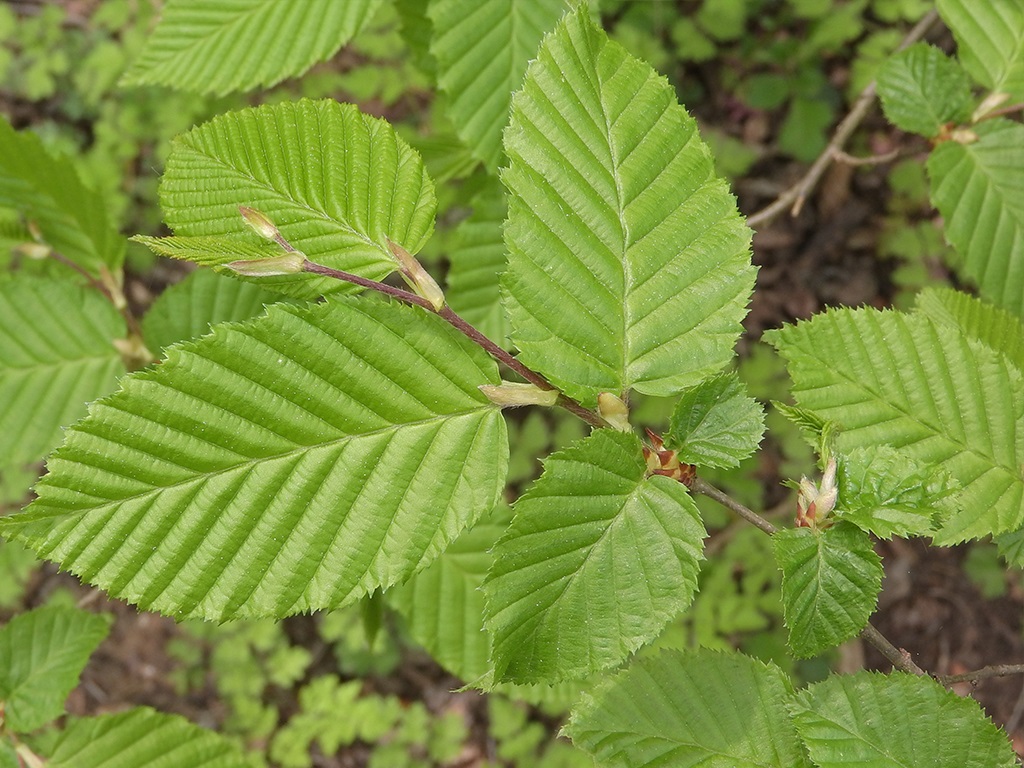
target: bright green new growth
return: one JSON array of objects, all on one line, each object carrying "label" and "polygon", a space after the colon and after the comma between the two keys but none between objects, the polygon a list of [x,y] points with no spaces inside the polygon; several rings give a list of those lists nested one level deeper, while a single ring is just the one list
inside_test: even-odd
[{"label": "bright green new growth", "polygon": [[510,165],[501,176],[511,195],[505,235],[510,262],[502,280],[506,306],[521,360],[588,405],[603,391],[623,394],[628,388],[655,395],[671,395],[719,370],[731,359],[755,276],[748,254],[750,235],[724,182],[715,176],[710,152],[698,137],[695,122],[676,101],[673,89],[645,63],[633,58],[592,24],[584,7],[570,13],[546,39],[528,71],[523,89],[513,98],[512,119],[504,138]]},{"label": "bright green new growth", "polygon": [[492,509],[504,483],[508,443],[501,414],[476,388],[498,380],[495,366],[484,353],[439,319],[419,309],[377,301],[336,300],[304,309],[277,305],[264,316],[243,324],[221,326],[198,342],[172,347],[161,366],[124,379],[122,391],[93,405],[88,418],[71,429],[38,488],[39,499],[23,513],[0,521],[2,531],[115,595],[175,615],[222,619],[249,616],[275,616],[342,605],[376,589],[397,584],[434,559],[462,530]]},{"label": "bright green new growth", "polygon": [[920,43],[892,56],[883,66],[878,75],[878,91],[887,118],[897,127],[931,138],[937,135],[946,123],[963,121],[969,117],[973,104],[969,78],[959,64],[931,45]]},{"label": "bright green new growth", "polygon": [[494,547],[494,563],[484,585],[486,597],[486,624],[493,636],[492,660],[496,679],[529,682],[582,677],[617,664],[656,635],[689,604],[694,593],[705,531],[693,501],[682,484],[661,476],[648,477],[637,436],[604,429],[545,460],[544,475],[517,501],[512,525]]}]

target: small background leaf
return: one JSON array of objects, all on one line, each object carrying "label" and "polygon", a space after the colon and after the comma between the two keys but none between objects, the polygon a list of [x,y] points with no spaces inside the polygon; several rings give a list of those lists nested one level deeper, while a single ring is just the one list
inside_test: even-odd
[{"label": "small background leaf", "polygon": [[900,129],[932,138],[937,135],[944,123],[965,121],[970,115],[973,104],[970,83],[967,74],[958,63],[933,46],[925,43],[918,43],[902,51],[895,53],[880,69],[877,77],[878,91],[886,117]]}]

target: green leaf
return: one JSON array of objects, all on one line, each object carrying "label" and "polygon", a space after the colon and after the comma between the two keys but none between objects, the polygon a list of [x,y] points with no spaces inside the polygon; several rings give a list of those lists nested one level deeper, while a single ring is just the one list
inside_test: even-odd
[{"label": "green leaf", "polygon": [[1018,568],[1024,568],[1024,527],[1015,531],[996,537],[995,541],[998,547],[1000,556],[1008,563]]},{"label": "green leaf", "polygon": [[448,114],[463,140],[491,171],[496,170],[501,153],[502,132],[508,122],[512,92],[520,87],[529,62],[534,57],[545,33],[553,28],[565,10],[564,3],[532,0],[494,0],[482,3],[477,0],[434,0],[428,10],[434,29],[430,50],[437,62],[438,86],[449,97]]},{"label": "green leaf", "polygon": [[28,733],[63,715],[65,698],[78,683],[78,679],[90,656],[109,631],[110,622],[106,617],[66,607],[45,607],[18,615],[0,629],[0,695],[7,727],[16,732]]},{"label": "green leaf", "polygon": [[49,768],[109,768],[114,765],[135,768],[163,768],[167,766],[187,766],[191,768],[246,768],[250,765],[233,742],[222,736],[192,723],[180,716],[160,713],[146,707],[140,707],[117,714],[74,719],[60,735],[52,755],[46,763]]},{"label": "green leaf", "polygon": [[[361,114],[355,107],[330,101],[301,100],[224,114],[174,140],[160,189],[161,200],[167,222],[177,234],[191,237],[230,236],[267,248],[240,218],[239,205],[249,206],[268,216],[288,241],[315,262],[378,280],[397,268],[385,242],[389,238],[415,255],[431,235],[436,205],[433,186],[418,155],[384,121]],[[324,292],[349,289],[346,282],[304,275],[290,278],[298,283],[289,287],[289,294],[311,299]],[[271,284],[275,290],[285,290],[280,279]]]},{"label": "green leaf", "polygon": [[800,405],[842,426],[838,441],[840,452],[886,443],[917,462],[938,465],[963,486],[959,499],[964,511],[945,522],[937,538],[946,543],[1015,530],[1024,522],[1024,484],[1020,468],[1024,460],[1024,383],[1019,372],[1004,357],[946,325],[938,326],[919,313],[910,315],[889,311],[843,309],[826,312],[810,320],[765,335],[786,359],[794,384],[793,393]]},{"label": "green leaf", "polygon": [[755,276],[748,253],[750,235],[724,182],[715,176],[710,152],[699,138],[695,121],[676,102],[673,87],[590,23],[585,7],[571,13],[546,40],[513,102],[512,122],[504,137],[510,163],[502,177],[510,192],[509,217],[505,231],[510,263],[502,281],[514,339],[524,363],[544,373],[569,394],[591,404],[602,391],[620,394],[630,387],[648,395],[672,395],[720,370],[731,359]]},{"label": "green leaf", "polygon": [[955,496],[958,489],[946,473],[930,465],[922,465],[888,446],[878,445],[857,449],[839,458],[838,471],[840,495],[836,510],[837,516],[880,538],[919,536],[931,535],[942,520],[958,509]]},{"label": "green leaf", "polygon": [[956,61],[946,56],[940,49],[925,43],[918,43],[893,55],[881,68],[877,77],[878,91],[886,117],[900,129],[932,138],[938,134],[942,126],[950,122],[961,122],[969,117],[973,106],[971,88],[967,74]]},{"label": "green leaf", "polygon": [[183,90],[221,95],[234,91],[273,85],[287,78],[300,75],[317,62],[329,58],[354,36],[375,14],[383,0],[309,0],[299,3],[270,0],[169,0],[165,5],[160,22],[146,43],[142,54],[122,79],[122,85],[163,85]]},{"label": "green leaf", "polygon": [[1024,370],[1024,325],[1018,316],[965,293],[944,287],[932,287],[924,290],[916,296],[915,309],[926,315],[937,324],[950,326],[993,349],[1006,355],[1010,362],[1020,370]]},{"label": "green leaf", "polygon": [[451,252],[446,295],[451,307],[465,319],[499,345],[506,346],[510,328],[499,297],[499,277],[506,264],[506,251],[502,234],[502,228],[507,211],[503,190],[497,185],[485,188],[473,201],[473,213],[456,228]]},{"label": "green leaf", "polygon": [[616,665],[657,634],[690,603],[695,589],[705,531],[693,501],[683,485],[662,476],[647,477],[638,437],[611,430],[601,430],[546,459],[544,473],[516,503],[514,521],[493,549],[495,561],[484,585],[488,629],[492,632],[495,679],[528,682],[577,678]]},{"label": "green leaf", "polygon": [[640,660],[615,677],[610,685],[575,710],[565,731],[575,744],[593,755],[601,766],[624,768],[638,766],[690,768],[810,768],[785,707],[794,694],[790,682],[779,668],[739,654],[700,649],[688,653],[666,652]]},{"label": "green leaf", "polygon": [[1019,315],[1024,314],[1024,171],[1024,126],[1004,119],[995,119],[980,124],[973,128],[979,139],[972,143],[944,142],[931,153],[927,165],[931,181],[931,200],[944,217],[946,238],[956,251],[958,270],[976,284],[982,297]]},{"label": "green leaf", "polygon": [[868,765],[874,768],[1009,768],[1017,764],[1007,738],[983,713],[978,703],[969,697],[959,697],[928,677],[896,672],[886,675],[870,672],[859,672],[853,675],[833,676],[798,693],[792,707],[795,724],[815,764],[821,768],[847,768],[853,765]]},{"label": "green leaf", "polygon": [[22,768],[20,760],[18,756],[14,745],[5,737],[0,737],[0,768]]},{"label": "green leaf", "polygon": [[123,390],[95,404],[49,462],[49,472],[37,489],[39,498],[20,515],[0,519],[0,534],[23,541],[41,555],[124,599],[177,616],[210,618],[273,617],[349,604],[375,589],[400,583],[433,560],[462,530],[491,510],[503,486],[509,448],[501,413],[477,390],[480,383],[498,383],[497,367],[481,350],[432,313],[383,301],[344,299],[307,307],[274,304],[263,317],[241,324],[222,324],[200,340],[171,347],[163,364],[123,379]]},{"label": "green leaf", "polygon": [[109,221],[102,197],[83,184],[71,160],[65,157],[55,157],[46,151],[38,137],[30,132],[15,132],[7,120],[0,116],[0,207],[12,207],[37,226],[43,241],[94,276],[99,276],[102,266],[118,274],[124,257],[124,240]]},{"label": "green leaf", "polygon": [[869,535],[848,523],[840,522],[824,530],[801,528],[779,530],[772,538],[776,560],[783,574],[782,593],[785,622],[790,632],[789,643],[796,657],[808,658],[835,646],[856,635],[866,624],[875,607],[883,575],[881,560],[874,551]]},{"label": "green leaf", "polygon": [[1008,93],[1014,100],[1024,98],[1024,9],[1017,0],[987,0],[983,4],[970,0],[938,0],[937,7],[943,20],[952,31],[957,42],[959,59],[974,78],[993,91]]},{"label": "green leaf", "polygon": [[124,322],[114,307],[95,291],[58,281],[19,276],[0,283],[0,401],[0,453],[6,466],[38,461],[60,442],[63,429],[85,414],[86,403],[112,391],[125,369],[112,342],[125,334]]},{"label": "green leaf", "polygon": [[159,296],[143,318],[142,329],[147,345],[154,350],[166,347],[173,343],[198,337],[209,332],[211,326],[219,322],[245,320],[262,313],[265,306],[280,300],[280,296],[257,286],[201,269],[194,272]]},{"label": "green leaf", "polygon": [[727,373],[710,379],[684,391],[673,413],[669,432],[666,436],[666,447],[676,450],[681,462],[712,467],[735,467],[756,450],[764,431],[764,415],[761,406],[747,394],[735,373]]}]

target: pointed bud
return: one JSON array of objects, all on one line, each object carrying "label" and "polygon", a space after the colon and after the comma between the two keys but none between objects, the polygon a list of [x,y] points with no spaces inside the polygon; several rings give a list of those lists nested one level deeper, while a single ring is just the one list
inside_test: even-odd
[{"label": "pointed bud", "polygon": [[18,245],[14,248],[14,252],[33,260],[45,260],[51,254],[52,250],[47,244],[39,242],[26,242]]},{"label": "pointed bud", "polygon": [[631,432],[632,428],[628,421],[629,413],[628,407],[623,400],[611,393],[603,392],[598,395],[598,414],[614,429],[621,432]]},{"label": "pointed bud", "polygon": [[238,210],[244,222],[259,235],[268,240],[277,241],[281,236],[280,232],[271,220],[263,213],[253,208],[246,206],[239,206]]},{"label": "pointed bud", "polygon": [[419,262],[401,246],[387,239],[387,244],[389,249],[399,263],[399,272],[408,285],[415,293],[429,302],[437,312],[445,306],[445,297],[439,286]]},{"label": "pointed bud", "polygon": [[279,256],[262,259],[228,261],[224,266],[238,274],[251,277],[267,277],[302,273],[306,261],[305,257],[301,252],[293,251]]},{"label": "pointed bud", "polygon": [[1011,94],[1003,92],[994,92],[986,96],[973,113],[971,117],[971,122],[976,123],[984,119],[991,113],[1007,101],[1009,100]]},{"label": "pointed bud", "polygon": [[533,384],[502,381],[502,385],[481,385],[477,388],[493,403],[502,407],[513,407],[527,405],[553,406],[557,401],[559,394],[557,390],[545,390]]},{"label": "pointed bud", "polygon": [[968,145],[977,142],[979,137],[973,130],[960,128],[952,131],[950,135],[950,140],[963,145]]}]

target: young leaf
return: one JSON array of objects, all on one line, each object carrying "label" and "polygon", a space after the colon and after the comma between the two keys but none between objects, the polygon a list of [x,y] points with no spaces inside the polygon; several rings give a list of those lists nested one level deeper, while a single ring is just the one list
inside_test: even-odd
[{"label": "young leaf", "polygon": [[520,87],[528,63],[535,55],[545,33],[553,28],[566,9],[560,0],[492,0],[486,3],[475,0],[434,0],[428,10],[434,29],[430,50],[437,62],[438,86],[449,97],[448,114],[463,140],[491,171],[496,170],[501,153],[501,135],[508,121],[512,92]]},{"label": "young leaf", "polygon": [[221,95],[234,91],[273,85],[287,78],[302,74],[317,62],[329,58],[356,34],[375,14],[383,0],[306,0],[300,3],[271,0],[169,0],[165,5],[162,17],[138,59],[122,79],[122,85],[162,85],[189,91]]},{"label": "young leaf", "polygon": [[[433,187],[420,158],[385,121],[363,115],[355,107],[334,102],[301,100],[224,114],[174,140],[159,193],[167,222],[177,234],[192,237],[227,236],[268,248],[243,221],[238,206],[254,208],[273,222],[291,245],[315,262],[370,278],[381,279],[397,267],[386,243],[388,238],[415,254],[431,235],[436,205]],[[310,298],[346,287],[344,282],[307,275],[291,277],[290,294]],[[282,289],[277,279],[272,288]]]},{"label": "young leaf", "polygon": [[37,489],[39,498],[22,514],[0,519],[0,531],[121,598],[174,615],[209,618],[274,617],[349,604],[367,593],[399,583],[433,560],[461,531],[492,508],[503,486],[508,446],[501,413],[477,390],[480,383],[498,383],[496,365],[477,347],[432,313],[383,301],[347,299],[306,307],[274,304],[265,315],[243,324],[222,324],[201,340],[171,347],[163,364],[124,379],[122,391],[93,405],[89,417],[72,428]]},{"label": "young leaf", "polygon": [[779,530],[772,538],[777,562],[783,574],[782,591],[785,623],[789,629],[789,645],[797,657],[807,658],[833,647],[854,636],[864,627],[875,607],[883,575],[881,560],[874,551],[868,535],[849,523],[840,522],[823,530],[800,528]]},{"label": "young leaf", "polygon": [[840,495],[836,511],[837,516],[880,538],[932,535],[939,522],[958,509],[955,496],[957,489],[946,473],[930,465],[922,465],[888,446],[877,445],[857,449],[839,458],[838,472]]},{"label": "young leaf", "polygon": [[209,332],[211,326],[219,322],[245,320],[262,313],[265,305],[277,302],[281,297],[253,284],[241,282],[205,269],[195,271],[180,282],[164,291],[156,300],[143,318],[142,329],[147,345],[155,351],[173,343],[198,337]]},{"label": "young leaf", "polygon": [[19,276],[0,284],[0,404],[0,453],[6,466],[38,461],[61,441],[61,430],[85,414],[85,404],[113,390],[125,369],[112,341],[125,335],[124,322],[114,307],[95,291],[59,281]]},{"label": "young leaf", "polygon": [[979,140],[967,144],[951,141],[943,142],[929,156],[927,166],[931,181],[931,200],[944,217],[946,237],[956,251],[959,271],[976,283],[983,297],[1019,315],[1024,314],[1024,197],[1020,182],[1024,175],[1024,126],[1004,119],[994,119],[974,126]]},{"label": "young leaf", "polygon": [[101,265],[117,274],[123,261],[125,242],[109,221],[103,199],[83,184],[72,162],[66,157],[54,157],[45,150],[39,138],[30,132],[15,132],[5,118],[0,115],[0,207],[14,208],[36,226],[47,244],[94,276],[99,276]]},{"label": "young leaf", "polygon": [[676,451],[680,461],[701,466],[722,467],[735,467],[755,451],[764,431],[764,415],[761,406],[747,394],[735,373],[727,373],[710,379],[684,391],[673,413],[670,428],[665,440],[666,447]]},{"label": "young leaf", "polygon": [[900,129],[932,138],[938,134],[942,126],[949,122],[961,122],[969,117],[973,106],[970,82],[966,73],[959,64],[933,45],[918,43],[908,48],[896,53],[882,66],[877,77],[878,91],[886,117]]},{"label": "young leaf", "polygon": [[814,762],[820,768],[848,768],[852,765],[869,765],[873,768],[1009,768],[1018,764],[1006,736],[986,717],[975,699],[958,696],[928,677],[896,672],[886,675],[870,672],[859,672],[853,675],[833,676],[798,693],[791,706],[796,727]]},{"label": "young leaf", "polygon": [[516,503],[513,523],[494,547],[495,560],[485,583],[487,627],[492,633],[495,679],[527,682],[579,678],[617,664],[656,635],[689,604],[694,593],[705,531],[693,500],[683,485],[662,476],[646,477],[639,439],[634,435],[604,429],[547,458],[543,475]]},{"label": "young leaf", "polygon": [[513,103],[511,124],[504,137],[510,165],[502,177],[510,193],[509,217],[505,232],[510,264],[503,277],[505,300],[523,362],[543,372],[569,394],[592,405],[600,391],[621,394],[631,386],[644,394],[672,395],[720,370],[731,359],[755,276],[748,254],[750,235],[723,180],[715,176],[709,149],[698,137],[696,123],[677,102],[671,86],[592,24],[584,6],[569,14],[546,39]]},{"label": "young leaf", "polygon": [[1006,562],[1018,568],[1024,568],[1024,528],[1020,528],[1015,531],[996,537],[995,541],[998,547],[1000,556],[1004,558]]},{"label": "young leaf", "polygon": [[1024,7],[1016,0],[987,0],[981,4],[973,0],[938,0],[937,6],[942,19],[952,31],[957,42],[959,59],[974,78],[993,91],[1008,93],[1016,101],[1024,97]]},{"label": "young leaf", "polygon": [[614,678],[613,682],[574,711],[565,731],[575,744],[590,753],[604,767],[627,768],[634,766],[672,766],[680,768],[811,768],[785,708],[794,695],[791,684],[779,668],[736,653],[699,649],[685,653],[673,651],[642,659]]},{"label": "young leaf", "polygon": [[60,733],[52,754],[46,764],[48,768],[108,768],[114,765],[135,768],[163,768],[167,766],[187,766],[191,768],[244,768],[250,764],[233,742],[221,735],[196,725],[179,716],[160,713],[145,707],[139,707],[122,713],[75,719]]},{"label": "young leaf", "polygon": [[91,654],[108,633],[110,622],[106,617],[66,607],[45,607],[16,616],[0,629],[0,698],[7,727],[19,733],[31,732],[63,714],[65,698],[78,683],[79,677]]},{"label": "young leaf", "polygon": [[937,326],[920,313],[910,315],[889,311],[843,309],[830,311],[807,321],[765,335],[786,359],[794,385],[793,393],[801,406],[841,425],[840,451],[886,443],[916,461],[939,466],[963,485],[959,500],[964,510],[947,520],[936,538],[947,543],[1015,530],[1024,522],[1024,481],[1019,468],[1024,461],[1024,380],[1005,357],[945,325]]},{"label": "young leaf", "polygon": [[1010,362],[1020,370],[1024,370],[1024,325],[1018,316],[987,303],[982,300],[951,288],[933,287],[924,290],[916,296],[916,309],[938,324],[950,326],[993,349],[1006,355]]}]

